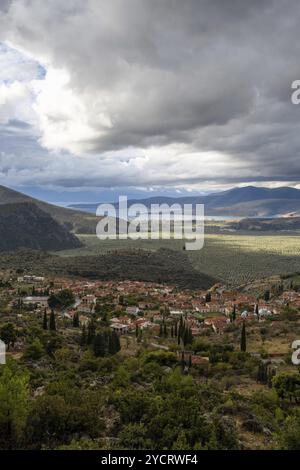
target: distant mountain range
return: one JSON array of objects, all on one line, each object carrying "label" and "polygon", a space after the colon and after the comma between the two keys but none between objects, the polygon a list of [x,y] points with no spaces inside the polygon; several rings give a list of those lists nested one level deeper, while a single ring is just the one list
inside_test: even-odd
[{"label": "distant mountain range", "polygon": [[[127,204],[142,203],[149,209],[152,204],[159,204],[166,203],[171,205],[175,203],[184,204],[205,204],[205,215],[216,216],[257,217],[262,217],[295,216],[300,215],[300,190],[289,187],[271,188],[262,188],[251,186],[237,188],[204,196],[166,197],[155,197],[144,199],[139,199],[129,200]],[[98,204],[75,204],[70,206],[74,209],[89,212],[95,214]],[[117,209],[118,203],[113,203]]]},{"label": "distant mountain range", "polygon": [[29,202],[17,202],[19,203],[0,204],[0,251],[14,251],[20,249],[49,250],[59,250],[77,248],[81,246],[80,241],[62,225],[61,225],[52,217],[46,212],[40,209],[36,204]]}]

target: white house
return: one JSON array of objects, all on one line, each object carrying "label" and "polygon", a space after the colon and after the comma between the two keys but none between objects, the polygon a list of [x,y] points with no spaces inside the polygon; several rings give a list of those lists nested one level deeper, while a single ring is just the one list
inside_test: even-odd
[{"label": "white house", "polygon": [[140,311],[138,307],[136,306],[128,306],[126,309],[126,313],[131,314],[129,315],[134,315],[134,316],[138,315],[139,311]]},{"label": "white house", "polygon": [[120,334],[123,334],[128,332],[128,325],[126,325],[118,323],[113,323],[115,324],[111,324],[110,326],[112,330]]},{"label": "white house", "polygon": [[247,319],[248,313],[246,310],[241,313],[241,318],[245,319],[246,317]]},{"label": "white house", "polygon": [[265,308],[263,308],[259,309],[259,313],[258,311],[260,317],[264,317],[269,316],[272,314],[271,311]]},{"label": "white house", "polygon": [[35,304],[39,306],[40,307],[47,307],[48,305],[48,300],[49,296],[28,296],[23,299],[23,303],[28,305],[29,304]]}]

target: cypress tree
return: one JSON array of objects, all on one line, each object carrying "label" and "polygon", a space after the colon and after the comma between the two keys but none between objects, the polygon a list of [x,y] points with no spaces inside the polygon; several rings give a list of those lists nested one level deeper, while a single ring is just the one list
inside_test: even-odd
[{"label": "cypress tree", "polygon": [[266,290],[264,294],[264,299],[265,301],[269,301],[270,299],[270,291],[268,290]]},{"label": "cypress tree", "polygon": [[174,329],[172,324],[171,329],[171,338],[175,337],[174,336]]},{"label": "cypress tree", "polygon": [[139,328],[137,323],[136,325],[135,334],[136,338],[138,338],[139,334]]},{"label": "cypress tree", "polygon": [[184,351],[182,351],[181,358],[181,364],[183,370],[185,366],[185,362]]},{"label": "cypress tree", "polygon": [[236,306],[234,303],[232,314],[232,321],[233,323],[236,319]]},{"label": "cypress tree", "polygon": [[115,350],[115,343],[113,335],[114,332],[112,330],[108,336],[108,354],[113,355],[114,355],[116,351]]},{"label": "cypress tree", "polygon": [[167,337],[168,335],[166,324],[164,322],[163,329],[163,333],[164,337]]},{"label": "cypress tree", "polygon": [[45,308],[43,318],[43,329],[46,330],[48,329],[48,325],[47,312]]},{"label": "cypress tree", "polygon": [[78,328],[80,325],[79,319],[79,315],[78,312],[75,312],[73,316],[73,327],[74,327]]},{"label": "cypress tree", "polygon": [[114,331],[113,331],[109,334],[108,339],[108,353],[112,355],[116,354],[121,349],[120,340],[118,334]]},{"label": "cypress tree", "polygon": [[83,347],[84,346],[87,344],[87,340],[86,327],[87,326],[83,325],[82,330],[80,343]]},{"label": "cypress tree", "polygon": [[178,325],[176,321],[175,325],[174,334],[176,338],[178,335]]},{"label": "cypress tree", "polygon": [[94,336],[93,343],[93,350],[96,357],[104,357],[106,354],[106,342],[103,334],[99,333],[98,334]]},{"label": "cypress tree", "polygon": [[191,368],[192,366],[192,358],[190,353],[188,363],[188,367]]},{"label": "cypress tree", "polygon": [[92,320],[90,320],[89,324],[88,322],[87,340],[87,344],[92,344],[93,341],[95,337],[95,330],[96,330],[94,321]]},{"label": "cypress tree", "polygon": [[193,336],[191,328],[189,328],[189,343],[192,344],[193,340]]},{"label": "cypress tree", "polygon": [[181,316],[180,318],[178,332],[178,337],[183,339],[184,333],[184,326],[183,317]]},{"label": "cypress tree", "polygon": [[191,329],[187,324],[186,329],[186,338],[187,344],[191,344],[193,339],[193,337]]},{"label": "cypress tree", "polygon": [[242,330],[241,335],[241,341],[240,345],[241,351],[246,352],[246,331],[245,322],[243,322]]},{"label": "cypress tree", "polygon": [[185,347],[188,343],[189,345],[189,339],[190,339],[189,335],[189,331],[188,327],[184,327],[184,329],[182,337],[184,345]]},{"label": "cypress tree", "polygon": [[273,368],[268,369],[267,374],[267,383],[269,388],[272,388],[272,380],[273,378],[276,374],[276,369],[272,367]]},{"label": "cypress tree", "polygon": [[163,335],[163,326],[161,322],[160,327],[159,336],[162,337]]},{"label": "cypress tree", "polygon": [[49,325],[49,329],[52,331],[56,331],[56,320],[54,311],[52,308],[50,315]]},{"label": "cypress tree", "polygon": [[119,336],[114,332],[115,336],[115,345],[116,353],[120,351],[121,349],[121,345]]}]

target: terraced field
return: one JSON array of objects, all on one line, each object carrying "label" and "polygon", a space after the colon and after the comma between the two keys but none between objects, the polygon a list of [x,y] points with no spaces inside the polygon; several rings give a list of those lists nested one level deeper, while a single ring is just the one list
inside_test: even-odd
[{"label": "terraced field", "polygon": [[193,252],[187,252],[195,268],[233,284],[239,284],[274,275],[295,272],[300,270],[300,237],[296,236],[268,235],[269,236],[255,235],[207,235],[205,241],[205,245],[202,250]]},{"label": "terraced field", "polygon": [[[290,273],[300,271],[300,236],[295,235],[270,234],[266,235],[252,233],[248,235],[228,234],[207,234],[205,238],[205,244],[203,249],[199,251],[185,251],[194,267],[198,270],[231,284],[240,284],[273,275]],[[85,245],[79,249],[66,251],[58,253],[62,256],[94,255],[111,251],[129,249],[137,249],[156,250],[162,247],[183,251],[184,242],[180,240],[116,240],[99,241],[94,235],[83,235],[79,237]]]}]

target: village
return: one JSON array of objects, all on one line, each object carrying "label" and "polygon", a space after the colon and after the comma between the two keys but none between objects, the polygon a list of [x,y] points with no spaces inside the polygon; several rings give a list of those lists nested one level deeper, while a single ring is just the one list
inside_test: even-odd
[{"label": "village", "polygon": [[[258,439],[256,448],[272,447],[277,438],[274,432],[274,412],[270,411],[266,425],[258,417],[264,408],[264,403],[273,403],[274,396],[292,398],[297,405],[299,377],[298,367],[292,362],[292,343],[299,338],[299,319],[300,295],[297,274],[291,278],[272,278],[236,288],[217,283],[208,289],[183,289],[170,284],[129,280],[102,280],[63,276],[41,275],[34,272],[25,273],[10,270],[0,273],[0,353],[6,360],[8,373],[16,367],[29,380],[30,392],[28,399],[43,426],[49,426],[50,441],[56,442],[57,430],[66,419],[65,402],[74,412],[74,423],[62,441],[74,447],[73,438],[84,446],[84,440],[90,441],[85,429],[93,436],[96,421],[100,418],[95,446],[114,447],[127,447],[132,438],[138,438],[139,430],[131,432],[131,420],[140,420],[141,412],[149,420],[156,419],[156,412],[147,411],[147,403],[151,398],[154,409],[160,401],[156,397],[163,393],[166,398],[153,430],[162,423],[168,406],[173,406],[174,397],[179,397],[180,407],[187,410],[187,429],[190,430],[190,413],[199,408],[199,417],[204,416],[209,405],[212,418],[218,410],[218,419],[231,423],[228,432],[232,435],[232,424],[241,441],[233,446],[249,448],[253,445],[253,438]],[[53,412],[55,425],[49,424],[48,414]],[[79,434],[78,429],[78,402],[81,407]],[[172,415],[176,421],[179,412],[175,405]],[[203,396],[204,406],[195,405]],[[161,437],[167,435],[162,424]],[[105,438],[101,435],[105,421]],[[35,439],[49,439],[39,435]],[[122,424],[126,418],[130,424]]]},{"label": "village", "polygon": [[[30,312],[38,318],[50,315],[49,296],[66,290],[72,293],[74,300],[67,308],[59,309],[55,312],[57,320],[70,325],[74,324],[74,317],[78,318],[78,327],[87,328],[92,318],[124,338],[129,337],[149,336],[151,347],[167,349],[166,338],[176,344],[178,322],[183,321],[192,338],[211,335],[222,338],[223,334],[230,330],[232,324],[237,330],[242,324],[263,325],[266,321],[271,326],[273,320],[279,320],[288,307],[300,308],[300,293],[290,285],[289,289],[280,284],[263,291],[260,296],[255,292],[245,292],[227,287],[219,283],[206,290],[183,290],[171,285],[128,280],[120,281],[109,281],[91,280],[64,277],[52,279],[45,278],[34,274],[11,277],[7,288],[2,288],[2,297],[8,299],[9,320],[22,321],[25,312]],[[15,349],[21,351],[24,345],[18,340]],[[192,353],[193,361],[197,362],[197,357]]]}]

